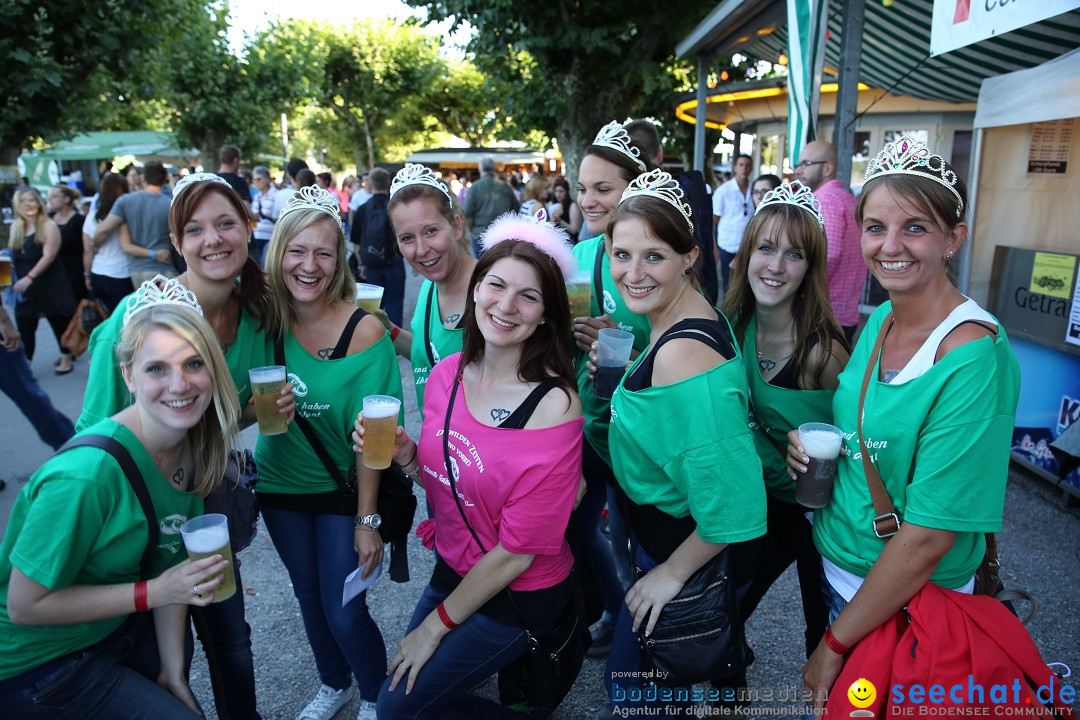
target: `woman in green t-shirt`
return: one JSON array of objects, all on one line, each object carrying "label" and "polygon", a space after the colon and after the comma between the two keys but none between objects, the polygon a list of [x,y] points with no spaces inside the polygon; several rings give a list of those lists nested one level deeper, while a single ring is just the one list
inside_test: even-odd
[{"label": "woman in green t-shirt", "polygon": [[[610,399],[595,395],[593,380],[587,368],[589,350],[603,327],[615,327],[635,334],[633,358],[648,344],[649,327],[647,318],[628,309],[611,277],[611,264],[604,245],[604,233],[626,187],[639,173],[656,167],[655,157],[616,120],[599,130],[581,161],[577,181],[577,199],[586,223],[580,234],[583,239],[573,249],[579,275],[588,277],[591,291],[591,310],[588,317],[574,317],[575,363],[579,392],[585,416],[583,468],[588,490],[577,511],[575,520],[603,601],[604,615],[591,627],[592,645],[588,654],[602,657],[611,646],[616,619],[632,575],[628,561],[619,549],[625,547],[624,523],[611,491],[615,484],[608,447]],[[610,539],[600,531],[599,523],[605,504],[609,507],[608,523]]]},{"label": "woman in green t-shirt", "polygon": [[[129,453],[150,497],[145,511],[118,461],[98,447],[76,447],[52,457],[35,474],[16,500],[0,552],[0,704],[10,718],[64,717],[111,718],[139,714],[165,718],[195,718],[203,715],[187,683],[184,641],[188,606],[209,606],[224,573],[234,571],[219,554],[193,562],[185,558],[178,527],[203,512],[202,500],[221,482],[231,445],[238,440],[235,389],[209,324],[201,316],[193,295],[171,280],[158,286],[147,283],[126,307],[124,329],[115,352],[134,403],[82,434],[110,437]],[[148,513],[162,531],[148,554]],[[153,623],[143,622],[143,613],[153,608]]]},{"label": "woman in green t-shirt", "polygon": [[[400,373],[392,344],[379,319],[352,305],[356,290],[346,263],[345,242],[337,197],[323,188],[301,187],[287,202],[275,226],[267,252],[267,276],[272,293],[276,329],[275,364],[284,365],[298,394],[298,419],[284,434],[260,436],[255,455],[260,473],[258,495],[269,534],[290,576],[323,687],[299,716],[329,718],[353,698],[355,678],[361,700],[360,718],[374,718],[374,702],[385,674],[386,658],[384,640],[367,607],[365,592],[341,606],[342,587],[347,577],[362,565],[361,579],[367,579],[383,562],[383,544],[378,531],[381,519],[376,510],[381,471],[362,466],[352,452],[348,434],[367,394],[401,396]],[[356,479],[354,496],[342,488],[353,471]]]},{"label": "woman in green t-shirt", "polygon": [[[815,513],[814,538],[822,557],[832,624],[804,668],[804,683],[820,706],[839,674],[846,651],[905,606],[927,582],[962,592],[972,592],[973,576],[985,553],[984,533],[1000,530],[1011,440],[1019,389],[1018,367],[1004,331],[994,318],[952,286],[947,266],[967,236],[965,185],[942,157],[932,154],[924,144],[902,135],[870,161],[855,214],[862,228],[861,247],[867,265],[889,295],[889,300],[870,316],[834,396],[834,424],[844,432],[847,454],[840,456],[831,504]],[[874,509],[863,463],[875,466],[895,512]],[[794,474],[805,472],[807,459],[796,432],[789,435],[788,462]],[[865,381],[865,401],[859,398]]]},{"label": "woman in green t-shirt", "polygon": [[[826,241],[820,205],[810,190],[796,181],[765,192],[746,230],[732,269],[730,290],[725,297],[725,313],[732,318],[735,336],[742,347],[750,398],[751,423],[755,444],[762,463],[767,494],[768,530],[758,544],[756,572],[749,588],[740,598],[740,613],[745,622],[774,582],[793,562],[797,562],[803,609],[807,658],[820,641],[828,621],[821,586],[821,559],[815,547],[806,509],[795,502],[795,486],[786,467],[786,433],[806,422],[831,422],[833,392],[850,352],[841,329],[831,312],[825,271]],[[735,546],[736,554],[746,548]]]},{"label": "woman in green t-shirt", "polygon": [[690,210],[677,183],[665,172],[658,170],[643,174],[629,185],[608,227],[605,240],[611,261],[611,275],[628,309],[647,316],[651,324],[650,346],[626,372],[611,401],[610,447],[614,473],[628,510],[627,519],[637,547],[635,562],[645,573],[630,589],[620,613],[607,666],[609,692],[616,698],[612,684],[634,684],[612,678],[640,678],[641,656],[635,633],[641,627],[649,635],[666,605],[679,593],[687,580],[731,544],[754,539],[765,533],[766,509],[762,471],[749,428],[745,371],[725,318],[702,296],[696,272],[700,257]]},{"label": "woman in green t-shirt", "polygon": [[411,331],[400,328],[380,316],[387,328],[398,354],[411,361],[419,411],[423,417],[425,387],[432,367],[443,358],[462,350],[463,316],[470,278],[477,261],[469,254],[470,244],[465,234],[461,218],[447,189],[431,170],[419,164],[407,164],[391,182],[388,213],[402,255],[414,270],[425,278],[419,293],[411,324]]}]

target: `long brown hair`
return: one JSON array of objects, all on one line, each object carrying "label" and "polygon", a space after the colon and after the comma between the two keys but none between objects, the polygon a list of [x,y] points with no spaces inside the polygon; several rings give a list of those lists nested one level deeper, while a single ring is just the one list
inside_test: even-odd
[{"label": "long brown hair", "polygon": [[[206,180],[194,183],[182,189],[179,195],[173,199],[169,214],[169,226],[174,245],[179,253],[184,226],[190,219],[209,192],[219,194],[231,204],[241,223],[247,223],[250,216],[249,206],[240,197],[232,187],[215,181]],[[271,309],[269,292],[262,269],[257,262],[249,256],[242,267],[239,277],[239,285],[235,292],[243,311],[257,319],[260,330],[268,329],[271,316]]]},{"label": "long brown hair", "polygon": [[[756,300],[749,283],[748,268],[750,258],[760,240],[769,239],[776,246],[778,237],[786,237],[793,248],[799,250],[807,260],[807,270],[791,304],[795,334],[795,345],[792,357],[799,378],[806,376],[805,371],[810,365],[813,350],[816,345],[827,350],[833,342],[838,342],[850,353],[843,331],[831,309],[825,270],[827,251],[825,234],[817,220],[804,210],[789,204],[775,204],[761,208],[748,223],[732,269],[731,280],[724,302],[724,314],[733,321],[734,333],[740,344],[744,344],[745,333],[756,308]],[[826,364],[824,360],[809,370],[815,386],[820,387],[822,373]]]},{"label": "long brown hair", "polygon": [[[498,260],[509,257],[521,260],[535,269],[539,278],[544,307],[543,324],[538,325],[534,333],[525,340],[518,366],[518,375],[524,382],[541,382],[549,380],[569,395],[577,389],[571,354],[572,324],[563,273],[552,258],[534,245],[526,241],[510,239],[500,242],[484,252],[475,267],[470,282],[470,287],[475,289]],[[477,323],[472,292],[466,294],[465,321],[461,367],[478,362],[483,358],[485,341]]]},{"label": "long brown hair", "polygon": [[124,177],[116,173],[108,172],[102,178],[99,185],[98,199],[94,216],[96,221],[101,222],[106,218],[119,197],[128,191],[127,181]]}]

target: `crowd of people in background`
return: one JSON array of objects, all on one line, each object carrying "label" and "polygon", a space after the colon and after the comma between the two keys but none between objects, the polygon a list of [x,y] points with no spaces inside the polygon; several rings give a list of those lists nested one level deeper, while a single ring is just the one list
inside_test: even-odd
[{"label": "crowd of people in background", "polygon": [[[713,190],[699,173],[666,173],[662,145],[653,123],[615,121],[600,129],[572,177],[502,172],[488,156],[465,178],[415,165],[340,178],[289,160],[280,186],[266,165],[245,170],[238,148],[222,147],[216,172],[173,173],[156,161],[104,174],[84,216],[80,195],[66,186],[16,192],[10,247],[14,258],[15,323],[0,312],[1,352],[33,358],[38,319],[49,321],[61,350],[56,373],[70,373],[75,354],[60,341],[80,299],[95,297],[112,313],[90,336],[90,380],[78,424],[35,410],[40,437],[55,448],[72,434],[108,436],[134,456],[161,522],[197,516],[220,481],[239,426],[253,422],[249,368],[286,364],[292,380],[275,400],[289,430],[259,439],[254,454],[263,519],[292,582],[321,688],[297,720],[328,720],[357,693],[360,717],[519,717],[529,710],[527,693],[501,705],[470,694],[484,679],[509,667],[583,599],[591,656],[606,657],[607,718],[644,705],[688,707],[687,698],[627,699],[656,665],[648,639],[696,578],[719,572],[730,582],[733,618],[745,620],[788,565],[798,569],[804,622],[807,689],[829,691],[849,649],[909,602],[927,581],[968,593],[985,551],[984,533],[1000,529],[1011,428],[1018,394],[1016,361],[998,321],[950,285],[947,266],[966,238],[964,185],[943,159],[907,137],[888,145],[870,165],[858,199],[837,178],[837,153],[827,142],[806,144],[790,178],[754,173],[751,156],[733,156],[730,177]],[[134,707],[156,717],[197,718],[201,708],[188,687],[184,642],[189,613],[213,667],[214,701],[223,717],[257,718],[253,652],[241,594],[210,604],[223,572],[240,572],[217,556],[183,563],[175,537],[150,548],[137,494],[101,447],[81,447],[50,458],[21,493],[0,550],[0,702],[18,717],[46,717],[41,698],[63,683],[95,698],[94,717],[131,715]],[[417,531],[437,561],[403,637],[388,645],[361,597],[343,606],[341,583],[359,565],[369,574],[384,558],[376,504],[381,474],[358,463],[369,429],[361,408],[366,395],[403,396],[396,354],[408,359],[423,424],[418,438],[397,427],[392,459],[424,491],[431,518]],[[809,421],[835,424],[844,435],[831,504],[808,509],[795,494],[812,462],[797,429]],[[612,330],[622,330],[633,348],[610,396],[599,383],[599,342]],[[869,497],[866,436],[897,511],[886,546]],[[699,667],[693,679],[717,690],[745,688],[747,657],[740,634],[735,661]],[[868,270],[890,297],[868,320],[858,310]],[[352,305],[359,281],[383,287],[382,308],[371,314]],[[573,278],[590,286],[589,308],[572,313],[565,286]],[[403,317],[406,272],[423,277],[412,319]],[[78,531],[56,539],[57,521]],[[338,479],[353,472],[354,495]]]}]

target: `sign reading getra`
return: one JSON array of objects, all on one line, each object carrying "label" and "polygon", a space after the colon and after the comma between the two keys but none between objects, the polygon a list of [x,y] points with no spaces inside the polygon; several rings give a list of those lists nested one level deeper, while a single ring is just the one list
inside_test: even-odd
[{"label": "sign reading getra", "polygon": [[1061,14],[1080,7],[1080,0],[934,0],[931,33],[931,55],[937,56],[982,40],[1002,34]]}]

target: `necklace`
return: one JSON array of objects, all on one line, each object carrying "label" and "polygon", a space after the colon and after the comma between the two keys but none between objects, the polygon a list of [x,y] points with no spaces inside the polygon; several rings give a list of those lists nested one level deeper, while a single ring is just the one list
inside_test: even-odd
[{"label": "necklace", "polygon": [[[767,357],[761,350],[757,350],[756,353],[759,367],[764,374],[776,368],[777,362]],[[792,325],[794,318],[792,317],[780,330],[775,333],[763,343],[757,343],[758,347],[770,344],[786,330]],[[783,356],[776,359],[778,360],[784,360],[791,356],[790,352]]]}]

